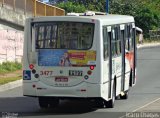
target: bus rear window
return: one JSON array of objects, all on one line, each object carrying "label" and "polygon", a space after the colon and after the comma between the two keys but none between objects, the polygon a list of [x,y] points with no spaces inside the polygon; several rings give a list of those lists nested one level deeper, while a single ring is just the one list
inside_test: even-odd
[{"label": "bus rear window", "polygon": [[36,49],[78,49],[83,50],[90,49],[92,45],[94,32],[94,24],[90,23],[69,22],[51,22],[49,23],[34,23],[33,28],[31,28],[35,30],[35,33],[31,35],[35,36],[36,42]]}]

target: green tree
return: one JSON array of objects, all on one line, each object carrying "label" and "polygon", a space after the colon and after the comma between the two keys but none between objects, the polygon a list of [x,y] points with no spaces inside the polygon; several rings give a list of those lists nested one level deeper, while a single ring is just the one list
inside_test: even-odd
[{"label": "green tree", "polygon": [[[136,25],[137,26],[143,29],[145,36],[148,36],[148,31],[152,29],[158,29],[156,28],[160,27],[160,0],[109,0],[110,3],[109,8],[110,8],[109,11],[110,14],[116,14],[131,15],[135,17]],[[57,5],[57,6],[66,10],[66,12],[83,12],[87,10],[97,11],[106,12],[106,0],[67,0],[69,1],[65,3],[63,2]]]},{"label": "green tree", "polygon": [[[143,1],[144,0],[111,0],[110,4],[111,10],[110,8],[110,13],[117,14],[131,15],[135,17],[136,25],[137,26],[143,29],[145,36],[146,37],[148,37],[148,33],[150,29],[154,29],[158,28],[159,24],[160,18],[158,15],[157,10],[153,10],[153,9],[149,3],[151,1],[147,0]],[[153,4],[152,7],[154,6]]]},{"label": "green tree", "polygon": [[86,11],[86,9],[84,5],[83,4],[75,3],[77,2],[73,2],[67,1],[69,2],[62,2],[56,5],[59,7],[63,9],[65,9],[66,13],[73,12],[81,13],[85,11]]},{"label": "green tree", "polygon": [[143,29],[145,36],[146,37],[148,37],[149,30],[153,29],[157,29],[159,24],[159,20],[160,20],[157,14],[150,9],[145,7],[140,8],[142,9],[138,9],[140,10],[136,12],[137,14],[135,16],[136,26],[137,26]]},{"label": "green tree", "polygon": [[81,5],[83,4],[87,10],[98,11],[104,11],[105,5],[104,5],[106,0],[67,0],[74,3],[82,4]]}]

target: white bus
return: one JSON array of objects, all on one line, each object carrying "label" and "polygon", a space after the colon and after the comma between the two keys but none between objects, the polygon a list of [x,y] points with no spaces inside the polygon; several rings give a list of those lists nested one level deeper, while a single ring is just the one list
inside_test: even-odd
[{"label": "white bus", "polygon": [[24,96],[38,97],[40,107],[43,108],[54,107],[58,105],[62,99],[81,99],[94,100],[98,103],[102,104],[106,107],[114,107],[115,98],[118,97],[122,99],[127,99],[129,90],[136,82],[136,52],[135,29],[135,24],[133,16],[115,15],[94,15],[92,16],[60,16],[42,17],[30,18],[26,20],[25,31],[24,51],[23,60],[23,92]]}]

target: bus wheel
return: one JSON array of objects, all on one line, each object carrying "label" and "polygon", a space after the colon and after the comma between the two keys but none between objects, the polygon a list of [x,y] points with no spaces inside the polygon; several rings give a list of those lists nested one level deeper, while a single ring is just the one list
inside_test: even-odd
[{"label": "bus wheel", "polygon": [[47,99],[43,97],[40,97],[38,98],[39,102],[39,106],[42,108],[48,108],[48,104]]},{"label": "bus wheel", "polygon": [[128,90],[126,91],[125,91],[123,96],[121,95],[120,94],[120,99],[128,99],[129,94],[129,90]]},{"label": "bus wheel", "polygon": [[93,107],[100,108],[104,108],[105,104],[105,100],[101,99],[97,99],[94,101],[94,105],[96,105]]},{"label": "bus wheel", "polygon": [[132,73],[132,69],[130,72],[129,85],[131,88],[133,86],[133,82]]},{"label": "bus wheel", "polygon": [[50,108],[54,108],[58,106],[60,101],[58,98],[50,98],[49,101],[49,106]]},{"label": "bus wheel", "polygon": [[114,108],[115,101],[116,97],[116,93],[115,84],[113,84],[112,98],[112,99],[108,101],[104,101],[105,106],[108,108]]}]

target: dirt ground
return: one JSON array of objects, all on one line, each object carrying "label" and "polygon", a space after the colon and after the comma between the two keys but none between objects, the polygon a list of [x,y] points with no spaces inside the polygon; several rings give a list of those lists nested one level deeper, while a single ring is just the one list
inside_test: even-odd
[{"label": "dirt ground", "polygon": [[3,78],[13,77],[17,77],[22,76],[22,70],[17,70],[17,71],[4,74],[0,74],[0,79]]}]

